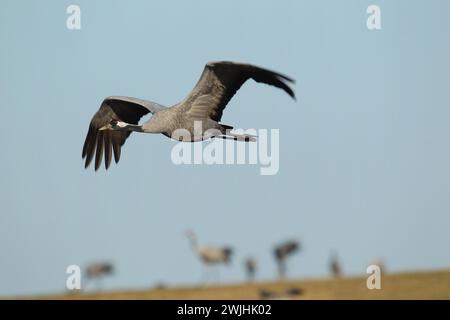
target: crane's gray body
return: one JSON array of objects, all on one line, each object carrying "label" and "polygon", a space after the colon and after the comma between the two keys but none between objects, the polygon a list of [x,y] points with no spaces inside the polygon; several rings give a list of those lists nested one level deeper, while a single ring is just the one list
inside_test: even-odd
[{"label": "crane's gray body", "polygon": [[173,138],[180,141],[189,142],[199,141],[210,138],[215,134],[226,134],[226,131],[229,126],[222,125],[215,121],[210,119],[192,117],[192,116],[184,111],[183,105],[178,104],[174,106],[159,110],[145,123],[142,126],[143,132],[150,133],[160,133],[170,138]]}]

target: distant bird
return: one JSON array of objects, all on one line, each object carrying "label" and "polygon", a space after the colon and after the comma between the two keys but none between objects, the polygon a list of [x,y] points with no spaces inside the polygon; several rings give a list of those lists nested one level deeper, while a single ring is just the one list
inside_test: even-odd
[{"label": "distant bird", "polygon": [[259,291],[259,295],[260,299],[267,300],[289,300],[296,296],[298,296],[304,293],[305,292],[301,289],[296,287],[285,290],[284,292],[277,292],[266,290],[267,289],[262,289]]},{"label": "distant bird", "polygon": [[342,274],[342,270],[340,262],[338,256],[336,252],[333,252],[331,256],[329,266],[331,274],[335,277],[340,277]]},{"label": "distant bird", "polygon": [[202,246],[198,246],[197,236],[192,230],[186,231],[186,235],[190,241],[191,247],[201,260],[204,266],[208,267],[209,266],[224,264],[228,264],[231,260],[232,250],[230,247],[222,247]]},{"label": "distant bird", "polygon": [[257,264],[256,260],[252,257],[247,257],[244,262],[245,264],[245,268],[248,281],[251,282],[253,281],[255,276],[257,265]]},{"label": "distant bird", "polygon": [[100,263],[94,263],[86,267],[86,276],[88,280],[93,280],[93,279],[97,280],[97,284],[100,290],[101,285],[100,284],[101,281],[105,276],[110,275],[114,272],[114,265],[108,262],[102,262]]},{"label": "distant bird", "polygon": [[[89,166],[95,154],[95,171],[99,168],[105,153],[105,166],[106,170],[110,165],[113,152],[116,163],[119,161],[122,147],[131,132],[158,133],[177,140],[191,142],[212,138],[217,138],[250,141],[256,141],[254,136],[245,134],[241,135],[229,132],[234,127],[220,123],[223,111],[236,92],[248,79],[278,87],[295,99],[294,91],[286,84],[295,81],[284,75],[248,64],[223,61],[224,62],[211,62],[206,65],[200,78],[193,90],[184,100],[171,107],[165,107],[157,103],[129,97],[112,96],[105,99],[91,121],[87,135],[83,146],[82,157],[86,158],[85,167]],[[149,113],[154,115],[142,125],[138,125],[140,118]],[[184,134],[180,135],[179,129],[185,129]],[[194,122],[202,126],[194,126]],[[253,111],[254,115],[259,111]]]},{"label": "distant bird", "polygon": [[114,269],[113,265],[110,263],[106,262],[104,263],[97,263],[89,265],[86,269],[86,274],[88,278],[93,278],[100,277],[106,275],[112,274]]},{"label": "distant bird", "polygon": [[154,287],[154,289],[161,290],[163,290],[167,288],[167,285],[165,283],[159,282],[161,283],[157,283]]},{"label": "distant bird", "polygon": [[190,241],[191,245],[193,249],[199,256],[203,263],[208,264],[219,264],[224,263],[226,264],[230,262],[232,251],[231,247],[219,247],[203,246],[199,247],[196,234],[192,231],[186,231],[186,235]]},{"label": "distant bird", "polygon": [[300,245],[298,241],[290,240],[292,241],[287,241],[275,247],[274,251],[274,255],[278,266],[278,272],[280,277],[283,278],[286,276],[286,259],[293,254],[299,249]]}]

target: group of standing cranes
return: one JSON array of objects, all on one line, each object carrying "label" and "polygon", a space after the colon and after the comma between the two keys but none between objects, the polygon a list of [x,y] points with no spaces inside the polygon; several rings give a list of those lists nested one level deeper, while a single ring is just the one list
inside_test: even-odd
[{"label": "group of standing cranes", "polygon": [[[222,265],[228,265],[231,261],[233,250],[230,246],[209,246],[199,245],[197,236],[192,230],[188,230],[184,233],[188,239],[193,252],[198,256],[204,267],[202,278],[203,282],[206,283],[210,280],[207,270],[213,271],[212,267]],[[299,241],[291,240],[282,243],[276,246],[273,251],[278,268],[280,278],[286,277],[286,260],[300,248]],[[86,267],[85,274],[87,280],[95,280],[97,289],[101,290],[102,279],[107,276],[113,274],[114,268],[113,264],[109,262],[97,262],[91,264]],[[257,261],[254,257],[249,256],[244,259],[244,265],[246,273],[247,281],[253,282],[258,268]],[[218,280],[218,270],[215,269],[216,280]]]},{"label": "group of standing cranes", "polygon": [[[197,240],[197,235],[191,230],[187,230],[186,235],[190,242],[194,253],[198,256],[205,267],[216,266],[222,264],[226,265],[230,263],[233,251],[231,247],[227,246],[199,246]],[[287,277],[287,259],[302,249],[299,241],[295,240],[289,240],[278,244],[273,249],[273,256],[277,265],[278,276],[281,280]],[[249,256],[244,259],[244,265],[246,276],[248,282],[253,282],[258,268],[257,261],[254,257]],[[329,271],[333,277],[340,277],[342,274],[342,268],[336,251],[332,251],[329,262]]]},{"label": "group of standing cranes", "polygon": [[[233,251],[231,247],[227,246],[199,246],[196,234],[192,230],[188,230],[185,234],[188,239],[195,254],[199,257],[205,268],[215,266],[222,264],[226,265],[230,263]],[[286,275],[286,260],[300,248],[299,242],[295,240],[290,240],[277,245],[274,249],[274,255],[278,268],[280,278],[284,278]],[[248,281],[250,282],[254,280],[257,269],[257,262],[255,258],[251,257],[247,257],[244,261],[244,265]]]},{"label": "group of standing cranes", "polygon": [[[233,250],[230,246],[209,246],[199,245],[197,236],[192,230],[188,230],[184,233],[188,239],[194,253],[198,256],[204,267],[202,278],[205,284],[208,282],[207,268],[211,268],[215,266],[224,265],[228,265],[231,261]],[[273,256],[277,265],[278,275],[279,279],[284,279],[287,275],[287,268],[286,264],[289,257],[301,250],[300,242],[296,240],[290,240],[277,244],[273,249]],[[94,280],[99,290],[101,289],[102,278],[113,274],[114,270],[113,264],[109,262],[97,262],[87,266],[85,273],[87,280]],[[248,282],[253,282],[255,278],[258,267],[257,261],[253,256],[249,256],[244,259],[244,265],[246,276]],[[329,271],[333,277],[340,277],[342,274],[342,268],[337,254],[334,250],[330,255],[329,266]],[[261,293],[262,298],[272,297],[272,294],[263,290]],[[218,274],[216,271],[216,280],[218,280]]]}]

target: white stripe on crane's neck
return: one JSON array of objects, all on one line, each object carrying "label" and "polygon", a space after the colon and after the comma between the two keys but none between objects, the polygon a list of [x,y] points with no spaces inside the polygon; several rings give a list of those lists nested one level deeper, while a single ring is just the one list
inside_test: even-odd
[{"label": "white stripe on crane's neck", "polygon": [[[125,126],[123,127],[121,127],[127,131],[144,132],[144,131],[141,125],[137,125],[125,124]],[[120,126],[119,123],[118,125]]]}]

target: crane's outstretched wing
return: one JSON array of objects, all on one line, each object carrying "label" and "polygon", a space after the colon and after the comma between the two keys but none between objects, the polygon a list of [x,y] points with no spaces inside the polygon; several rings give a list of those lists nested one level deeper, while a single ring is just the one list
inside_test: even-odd
[{"label": "crane's outstretched wing", "polygon": [[95,152],[95,171],[99,168],[102,161],[103,153],[105,153],[105,168],[108,169],[111,162],[112,152],[114,152],[115,163],[119,162],[121,151],[121,147],[132,132],[108,130],[98,130],[102,127],[108,124],[113,120],[120,120],[132,124],[137,124],[141,117],[149,113],[155,113],[164,107],[151,102],[135,98],[127,97],[108,97],[102,103],[99,109],[93,117],[90,123],[89,128],[84,144],[82,154],[83,160],[86,156],[85,167],[86,169],[91,162]]},{"label": "crane's outstretched wing", "polygon": [[257,82],[268,84],[282,89],[294,99],[296,98],[293,90],[286,84],[296,82],[292,79],[279,73],[257,67],[252,65],[224,61],[220,62],[211,62],[206,65],[202,74],[197,84],[189,95],[181,104],[186,112],[194,119],[204,119],[208,117],[213,120],[220,121],[223,111],[230,100],[239,89],[248,79],[252,79]]}]

